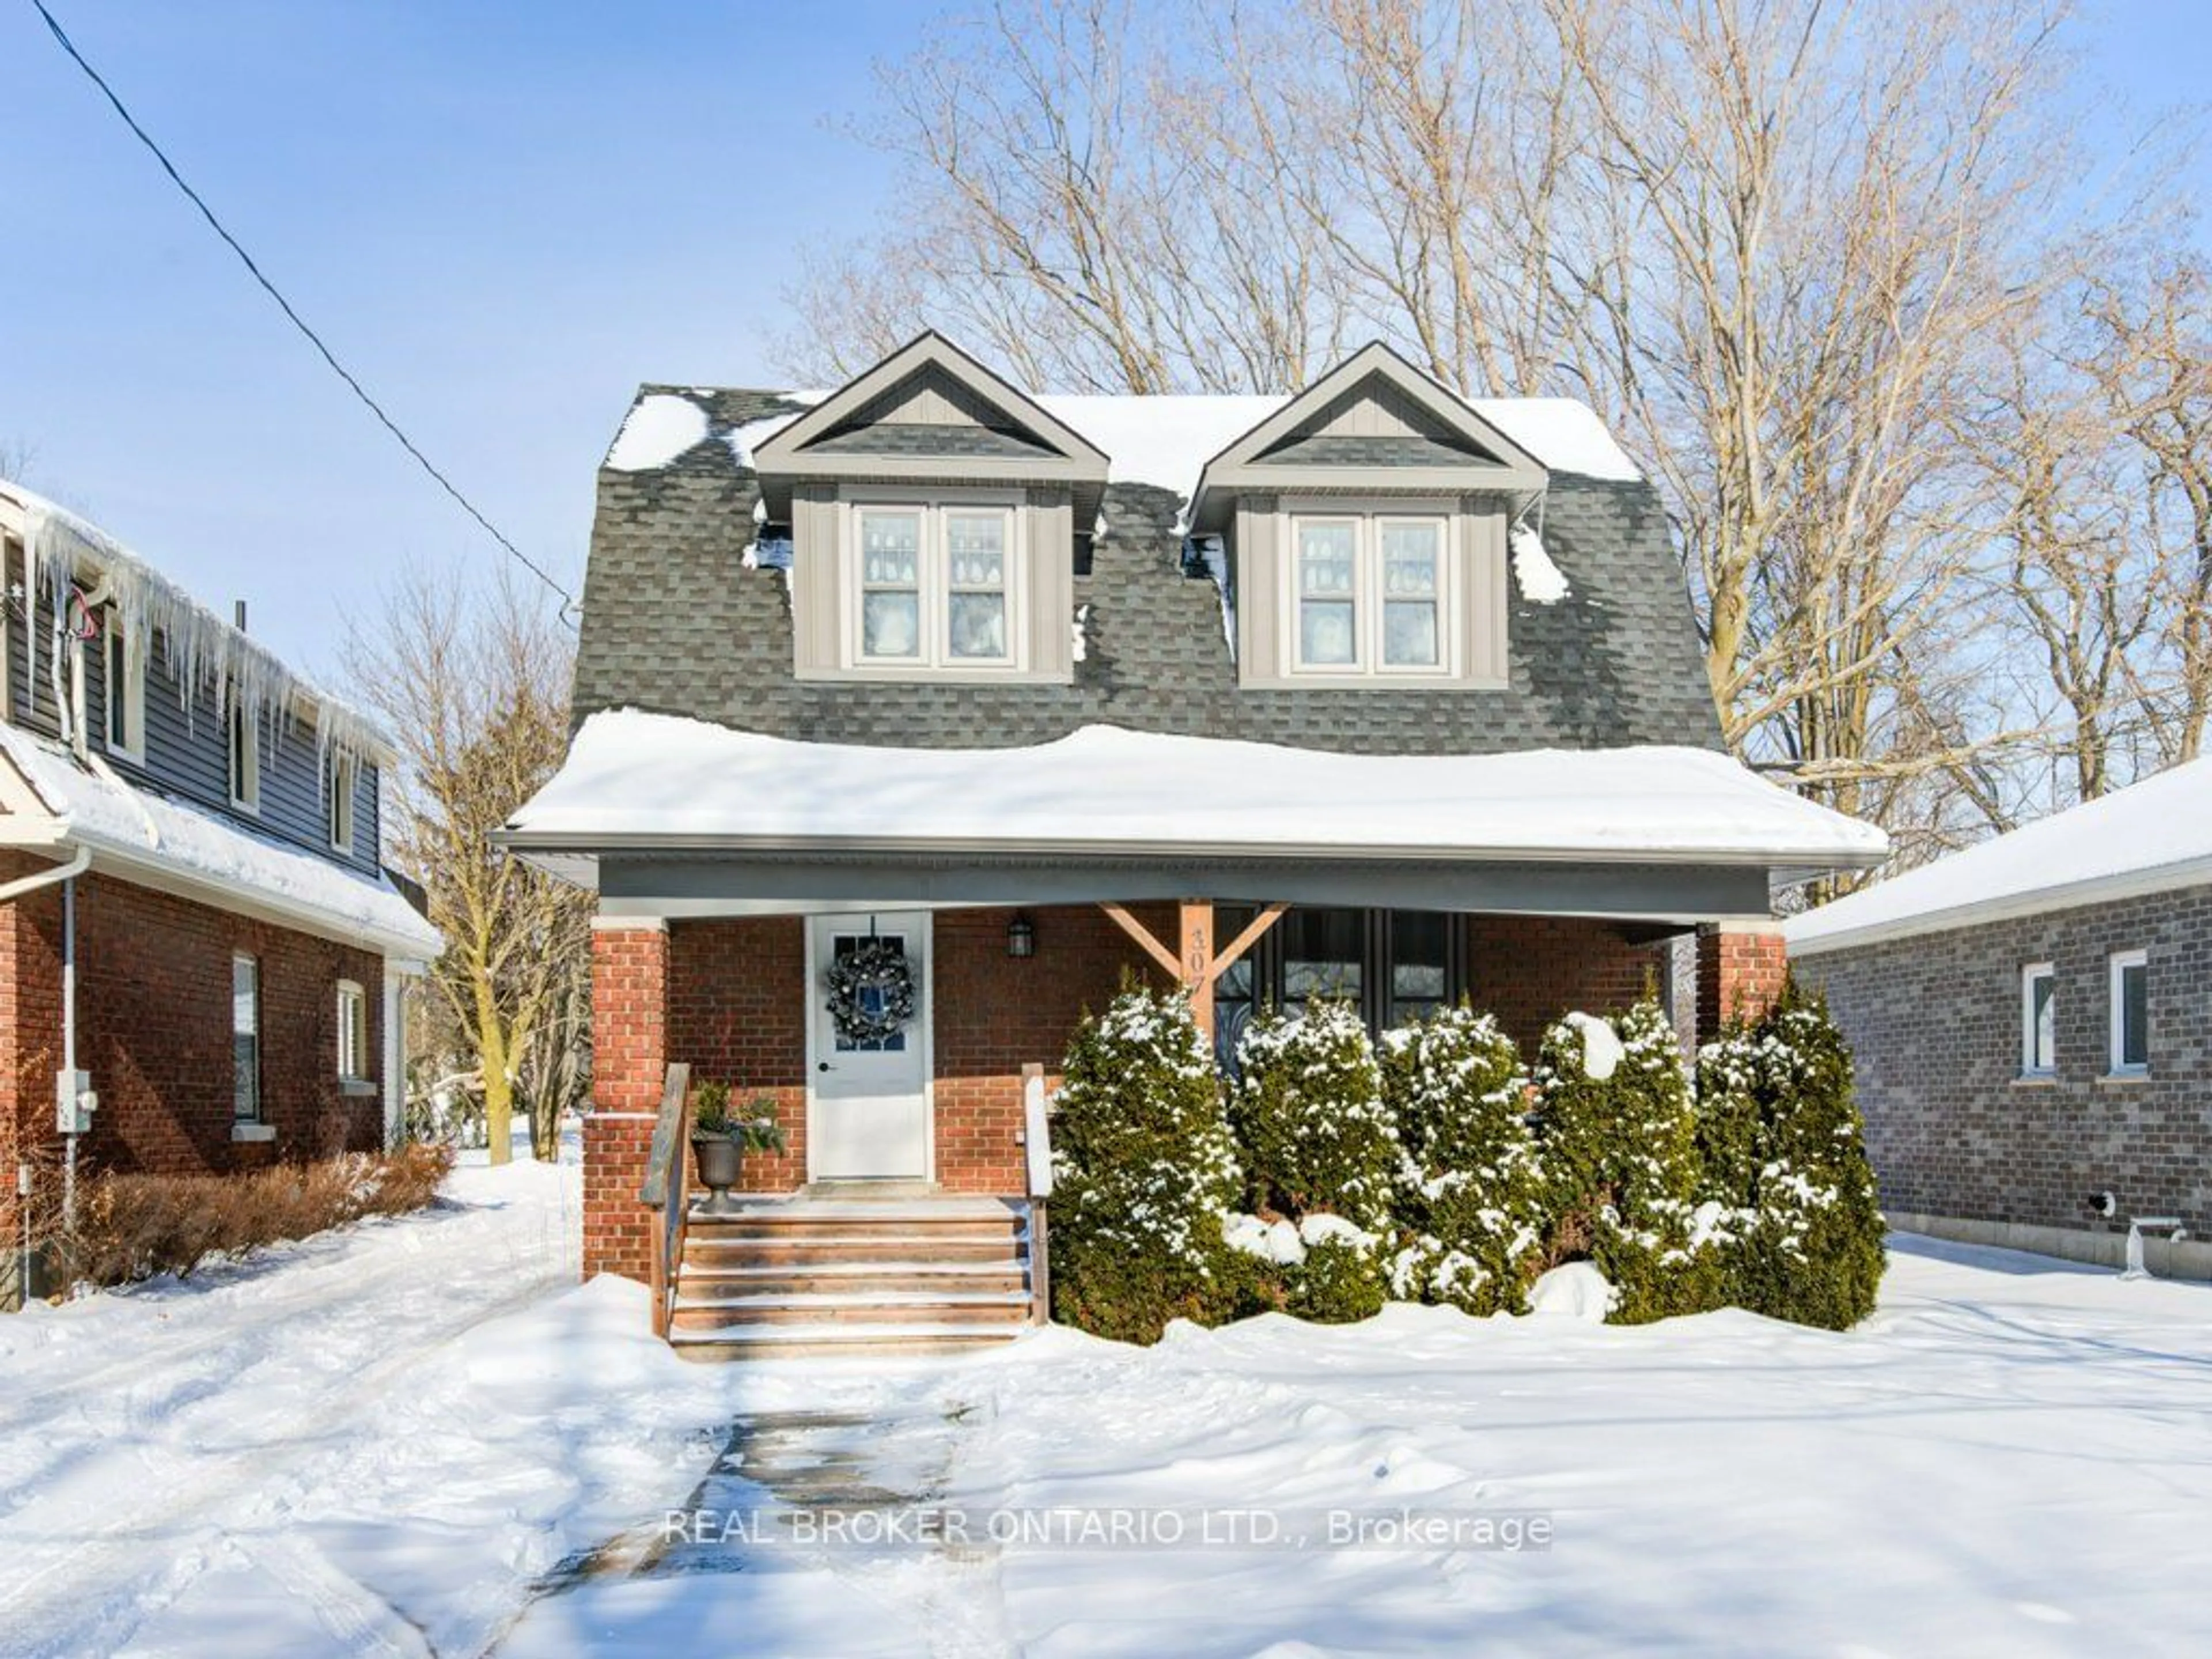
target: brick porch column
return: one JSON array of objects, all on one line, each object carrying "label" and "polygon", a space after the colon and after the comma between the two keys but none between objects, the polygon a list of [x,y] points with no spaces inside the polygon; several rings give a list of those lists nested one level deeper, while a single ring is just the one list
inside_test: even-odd
[{"label": "brick porch column", "polygon": [[592,1107],[583,1121],[582,1274],[612,1273],[642,1281],[649,1279],[653,1214],[638,1200],[666,1066],[670,940],[665,922],[656,919],[601,918],[594,921],[592,938]]},{"label": "brick porch column", "polygon": [[1788,970],[1786,947],[1778,922],[1758,919],[1701,924],[1698,933],[1697,1035],[1699,1044],[1714,1040],[1729,1019],[1756,1018],[1779,995]]}]

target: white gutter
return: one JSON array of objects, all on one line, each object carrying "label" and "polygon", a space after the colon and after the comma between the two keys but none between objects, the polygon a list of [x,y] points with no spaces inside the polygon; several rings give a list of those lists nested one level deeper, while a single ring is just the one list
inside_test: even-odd
[{"label": "white gutter", "polygon": [[52,884],[70,880],[86,872],[90,865],[93,854],[89,846],[80,843],[69,860],[47,870],[0,885],[0,904],[3,904]]}]

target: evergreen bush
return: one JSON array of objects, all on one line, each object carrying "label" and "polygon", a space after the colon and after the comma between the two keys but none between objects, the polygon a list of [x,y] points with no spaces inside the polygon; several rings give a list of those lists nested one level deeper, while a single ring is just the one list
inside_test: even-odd
[{"label": "evergreen bush", "polygon": [[1381,1076],[1372,1045],[1358,1009],[1346,1001],[1315,999],[1297,1016],[1265,1010],[1246,1028],[1237,1051],[1241,1078],[1231,1099],[1231,1122],[1246,1157],[1255,1209],[1297,1220],[1316,1212],[1340,1215],[1364,1231],[1379,1232],[1389,1226],[1398,1156],[1395,1127],[1382,1097]]},{"label": "evergreen bush", "polygon": [[1700,1182],[1690,1083],[1675,1031],[1656,1002],[1648,998],[1613,1021],[1571,1013],[1547,1030],[1534,1075],[1544,1122],[1540,1150],[1552,1188],[1555,1222],[1552,1254],[1556,1260],[1585,1253],[1616,1289],[1615,1321],[1638,1323],[1719,1304],[1721,1261],[1703,1237],[1696,1203]]},{"label": "evergreen bush", "polygon": [[1540,1269],[1547,1230],[1548,1195],[1528,1115],[1528,1075],[1516,1046],[1491,1017],[1462,1006],[1441,1008],[1429,1018],[1386,1032],[1379,1055],[1384,1098],[1397,1127],[1401,1152],[1397,1209],[1405,1239],[1390,1265],[1391,1285],[1399,1297],[1453,1305],[1476,1315],[1522,1310],[1527,1288]]},{"label": "evergreen bush", "polygon": [[1224,1240],[1223,1222],[1237,1196],[1243,1176],[1224,1115],[1212,1054],[1181,994],[1158,994],[1127,981],[1103,1014],[1084,1018],[1071,1042],[1053,1118],[1054,1187],[1049,1237],[1054,1317],[1102,1336],[1141,1343],[1156,1341],[1173,1317],[1216,1324],[1236,1312],[1245,1272]]},{"label": "evergreen bush", "polygon": [[1698,1068],[1699,1123],[1707,1208],[1729,1212],[1730,1237],[1725,1254],[1725,1297],[1737,1304],[1769,1316],[1835,1329],[1846,1329],[1873,1311],[1885,1265],[1884,1225],[1855,1097],[1851,1057],[1821,998],[1791,982],[1758,1020],[1736,1025],[1700,1053]]}]

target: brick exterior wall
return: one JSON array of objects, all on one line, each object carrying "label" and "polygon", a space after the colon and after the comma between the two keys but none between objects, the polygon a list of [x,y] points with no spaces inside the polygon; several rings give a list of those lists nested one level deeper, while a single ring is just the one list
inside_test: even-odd
[{"label": "brick exterior wall", "polygon": [[1607,923],[1589,919],[1480,915],[1466,918],[1468,998],[1474,1008],[1492,1013],[1527,1055],[1533,1057],[1547,1026],[1571,1009],[1602,1014],[1623,1012],[1651,990],[1664,991],[1668,963],[1666,945],[1632,944]]},{"label": "brick exterior wall", "polygon": [[[2118,1197],[2121,1214],[2179,1214],[2197,1237],[2212,1225],[2212,885],[2077,908],[1866,946],[1800,956],[1792,965],[1803,982],[1820,988],[1853,1051],[1871,1152],[1886,1207],[1910,1213],[2045,1226],[2095,1229],[2082,1199],[2108,1190]],[[2108,956],[2139,947],[2148,953],[2149,1076],[2109,1081]],[[2021,969],[2046,960],[2056,968],[2057,1067],[2053,1081],[2021,1081]]]},{"label": "brick exterior wall", "polygon": [[[100,1100],[89,1133],[79,1141],[80,1170],[185,1175],[227,1172],[271,1161],[377,1149],[382,1141],[382,1093],[348,1095],[337,1075],[337,982],[349,979],[362,987],[367,1010],[367,1081],[381,1079],[383,961],[376,955],[102,875],[91,873],[77,880],[78,1057]],[[63,1145],[54,1128],[53,1078],[62,1061],[62,895],[58,884],[0,907],[0,1242],[20,1237],[14,1175],[20,1158],[51,1164]],[[276,1131],[271,1142],[234,1143],[232,956],[241,951],[258,957],[261,972],[261,1070],[264,1117]],[[0,880],[52,866],[24,854],[0,855]]]},{"label": "brick exterior wall", "polygon": [[1786,944],[1778,930],[1748,931],[1710,925],[1700,928],[1698,938],[1698,1041],[1711,1042],[1730,1020],[1757,1018],[1778,997],[1790,971]]},{"label": "brick exterior wall", "polygon": [[[595,1109],[586,1122],[585,1273],[613,1272],[642,1279],[649,1273],[650,1217],[636,1200],[667,1063],[689,1062],[695,1079],[728,1081],[740,1105],[762,1094],[775,1099],[789,1145],[782,1158],[747,1156],[744,1190],[791,1192],[805,1182],[806,1010],[805,921],[801,917],[676,921],[659,929],[603,927],[594,933]],[[936,1181],[949,1192],[1012,1194],[1023,1186],[1021,1066],[1041,1062],[1053,1082],[1071,1033],[1085,1012],[1103,1008],[1127,972],[1156,987],[1166,982],[1157,965],[1095,905],[1030,908],[1036,954],[1018,960],[1006,954],[1009,908],[940,911],[933,920],[933,1142]],[[1666,980],[1667,944],[1632,944],[1604,922],[1554,918],[1469,917],[1467,923],[1469,994],[1532,1050],[1546,1024],[1569,1008],[1616,1012]],[[1133,908],[1155,937],[1173,939],[1176,908],[1157,903]]]}]

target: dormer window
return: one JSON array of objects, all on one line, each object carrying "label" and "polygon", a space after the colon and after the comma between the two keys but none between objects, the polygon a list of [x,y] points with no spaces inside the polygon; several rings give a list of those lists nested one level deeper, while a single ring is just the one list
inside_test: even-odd
[{"label": "dormer window", "polygon": [[1239,684],[1248,689],[1496,690],[1510,681],[1508,526],[1544,492],[1547,471],[1458,396],[1378,343],[1360,350],[1206,462],[1187,514],[1194,536],[1223,538],[1234,593]]},{"label": "dormer window", "polygon": [[792,526],[791,593],[796,678],[1067,684],[1072,678],[1076,526],[1091,526],[1099,512],[1108,465],[1103,453],[1029,398],[934,334],[924,336],[765,438],[753,452],[767,521]]},{"label": "dormer window", "polygon": [[1448,605],[1449,516],[1435,514],[1293,514],[1291,520],[1295,567],[1289,584],[1297,599],[1286,654],[1297,672],[1328,674],[1436,674],[1451,667],[1443,620]]}]

